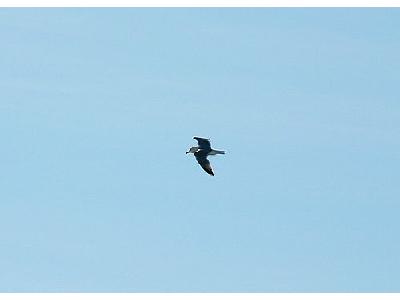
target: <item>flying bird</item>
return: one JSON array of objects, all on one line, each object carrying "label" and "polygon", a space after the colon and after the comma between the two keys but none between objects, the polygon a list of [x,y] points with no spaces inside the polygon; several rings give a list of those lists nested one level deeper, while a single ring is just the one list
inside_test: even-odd
[{"label": "flying bird", "polygon": [[210,162],[207,158],[208,155],[225,154],[225,151],[215,150],[211,148],[210,142],[208,139],[197,137],[192,138],[198,141],[198,146],[192,147],[186,152],[186,154],[191,153],[193,153],[197,161],[204,170],[209,174],[213,176],[215,176],[214,175]]}]

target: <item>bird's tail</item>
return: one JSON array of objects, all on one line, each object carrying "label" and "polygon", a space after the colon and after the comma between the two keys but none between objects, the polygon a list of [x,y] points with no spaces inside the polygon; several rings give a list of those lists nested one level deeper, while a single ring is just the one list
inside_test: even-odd
[{"label": "bird's tail", "polygon": [[225,154],[225,151],[215,150],[214,149],[216,155],[217,154]]}]

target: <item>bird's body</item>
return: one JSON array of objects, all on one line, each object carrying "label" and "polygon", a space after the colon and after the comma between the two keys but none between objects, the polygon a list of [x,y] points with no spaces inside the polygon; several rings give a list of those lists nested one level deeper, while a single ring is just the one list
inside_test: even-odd
[{"label": "bird's body", "polygon": [[207,158],[208,155],[225,154],[225,151],[215,150],[211,148],[210,142],[209,140],[204,138],[194,137],[198,142],[198,146],[196,147],[191,147],[186,153],[186,154],[191,153],[193,153],[197,161],[204,170],[209,174],[213,176],[215,176],[214,175],[210,162]]}]

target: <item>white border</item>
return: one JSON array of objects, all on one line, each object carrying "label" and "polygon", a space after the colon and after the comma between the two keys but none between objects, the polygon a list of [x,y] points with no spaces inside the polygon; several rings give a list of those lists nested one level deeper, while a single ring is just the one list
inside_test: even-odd
[{"label": "white border", "polygon": [[1,298],[5,300],[22,300],[26,299],[33,300],[51,300],[56,299],[60,300],[81,299],[112,300],[130,300],[134,299],[145,300],[152,300],[156,299],[169,300],[188,300],[210,299],[249,300],[300,300],[351,300],[392,300],[399,299],[399,294],[393,293],[334,293],[13,293],[9,294],[0,294]]},{"label": "white border", "polygon": [[[400,0],[325,0],[129,0],[68,0],[0,0],[0,7],[400,7]],[[71,299],[72,296],[74,299],[119,300],[142,299],[146,300],[161,299],[173,300],[200,299],[231,299],[262,300],[266,299],[271,300],[289,300],[293,299],[310,300],[330,299],[351,300],[395,300],[399,299],[399,294],[393,293],[277,293],[165,293],[0,293],[1,298],[5,300],[11,300],[32,299],[36,300]]]},{"label": "white border", "polygon": [[312,0],[129,0],[53,0],[0,0],[0,7],[400,7],[400,0]]}]

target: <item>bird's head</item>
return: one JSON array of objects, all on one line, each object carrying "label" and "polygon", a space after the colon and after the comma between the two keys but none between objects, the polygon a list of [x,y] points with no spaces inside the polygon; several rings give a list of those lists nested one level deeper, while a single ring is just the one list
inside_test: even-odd
[{"label": "bird's head", "polygon": [[194,153],[198,151],[198,147],[191,147],[187,152],[186,150],[186,154],[190,153]]}]

